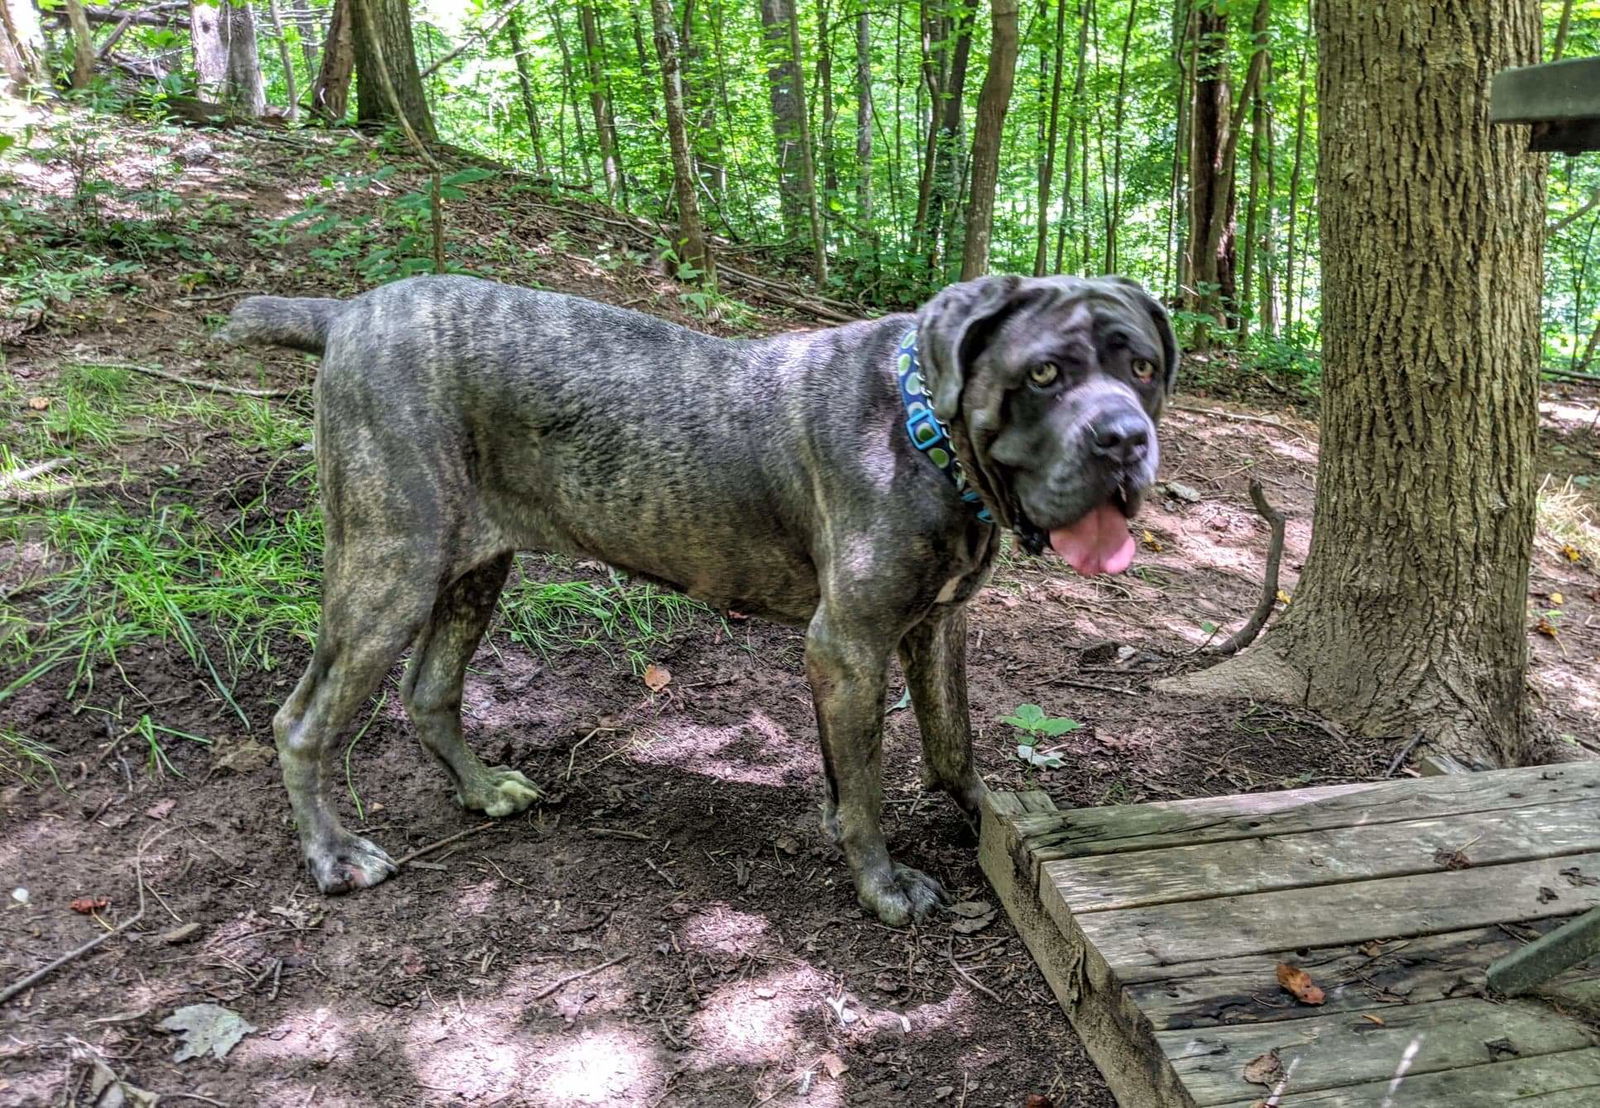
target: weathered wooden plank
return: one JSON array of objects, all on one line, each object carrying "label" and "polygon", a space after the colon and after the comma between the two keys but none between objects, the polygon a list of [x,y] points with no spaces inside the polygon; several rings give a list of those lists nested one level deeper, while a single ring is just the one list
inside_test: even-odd
[{"label": "weathered wooden plank", "polygon": [[[1365,942],[1369,939],[1433,934],[1496,924],[1574,914],[1600,904],[1600,885],[1575,884],[1560,871],[1575,869],[1582,880],[1600,876],[1600,852],[1328,886],[1308,890],[1286,890],[1082,914],[1076,924],[1113,969],[1177,963],[1263,952]],[[1072,918],[1065,899],[1072,891],[1042,880],[1040,897],[1060,925]],[[1540,890],[1561,890],[1554,901]]]},{"label": "weathered wooden plank", "polygon": [[1220,1105],[1247,1095],[1255,1088],[1241,1074],[1249,1061],[1276,1049],[1287,1078],[1284,1091],[1296,1093],[1488,1064],[1506,1058],[1559,1053],[1595,1045],[1582,1025],[1559,1016],[1538,1002],[1520,1001],[1499,1004],[1475,997],[1396,1007],[1369,1018],[1351,1012],[1320,1015],[1292,1022],[1157,1033],[1157,1040],[1197,1105]]},{"label": "weathered wooden plank", "polygon": [[[1279,951],[1169,966],[1135,967],[1121,971],[1130,998],[1159,1031],[1242,1023],[1294,1020],[1331,1013],[1382,1012],[1397,1005],[1484,994],[1484,969],[1491,961],[1524,945],[1510,930],[1496,926],[1380,943]],[[1572,1009],[1589,1010],[1600,1000],[1600,980],[1582,966],[1549,982],[1536,993]],[[1275,966],[1284,961],[1305,970],[1325,993],[1325,1004],[1318,1009],[1295,1003],[1276,983]],[[1561,920],[1547,920],[1514,929],[1532,935],[1557,927]]]},{"label": "weathered wooden plank", "polygon": [[1508,995],[1525,992],[1547,981],[1558,974],[1600,953],[1600,909],[1594,909],[1581,917],[1563,924],[1558,930],[1492,964],[1487,971],[1487,980],[1491,989]]},{"label": "weathered wooden plank", "polygon": [[[1600,1100],[1600,1049],[1583,1049],[1382,1081],[1325,1089],[1298,1094],[1291,1092],[1272,1103],[1280,1108],[1491,1108],[1513,1104],[1520,1108],[1593,1108]],[[1250,1108],[1265,1099],[1263,1089],[1254,1095],[1231,1101],[1221,1108]]]},{"label": "weathered wooden plank", "polygon": [[1600,119],[1600,57],[1580,57],[1555,62],[1503,70],[1492,81],[1490,118],[1492,122],[1537,122]]},{"label": "weathered wooden plank", "polygon": [[1060,1004],[1120,1103],[1141,1108],[1194,1108],[1194,1102],[1185,1092],[1154,1040],[1151,1027],[1111,974],[1103,959],[1083,943],[1081,934],[1072,928],[1059,929],[1040,904],[1036,869],[1023,848],[1013,822],[1020,812],[1051,804],[1043,793],[991,793],[986,800],[980,835],[979,863]]},{"label": "weathered wooden plank", "polygon": [[1433,817],[1424,819],[1059,860],[1045,864],[1044,871],[1063,891],[1074,911],[1079,913],[1438,871],[1464,858],[1474,865],[1499,864],[1560,855],[1600,851],[1600,798],[1577,803]]},{"label": "weathered wooden plank", "polygon": [[1078,856],[1189,845],[1352,826],[1358,826],[1588,800],[1600,803],[1600,761],[1493,771],[1428,779],[1424,782],[1411,779],[1136,805],[1069,810],[1019,817],[1015,825],[1040,863]]}]

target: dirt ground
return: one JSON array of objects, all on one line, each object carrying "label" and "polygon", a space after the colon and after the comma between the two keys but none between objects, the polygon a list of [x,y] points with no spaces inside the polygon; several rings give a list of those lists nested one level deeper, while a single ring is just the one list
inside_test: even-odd
[{"label": "dirt ground", "polygon": [[[843,862],[817,830],[820,763],[797,630],[702,613],[650,649],[672,683],[653,692],[621,653],[579,644],[534,651],[498,627],[474,660],[464,710],[469,739],[489,761],[519,768],[550,794],[529,812],[491,825],[454,807],[444,779],[415,743],[392,682],[348,758],[363,829],[396,856],[456,835],[377,890],[327,900],[307,885],[270,747],[269,719],[310,654],[303,638],[274,641],[275,666],[231,675],[232,708],[178,642],[136,643],[80,681],[64,665],[0,698],[0,725],[54,747],[59,784],[0,776],[0,988],[144,911],[132,926],[0,1008],[0,1104],[88,1104],[108,1075],[170,1099],[241,1105],[833,1106],[852,1104],[1021,1108],[1031,1093],[1074,1108],[1110,1105],[1106,1089],[1003,914],[973,932],[955,915],[894,931],[857,909]],[[1047,788],[1061,806],[1114,804],[1384,777],[1404,741],[1357,739],[1280,707],[1175,700],[1150,691],[1153,680],[1199,663],[1208,622],[1225,634],[1249,615],[1259,588],[1267,536],[1244,492],[1251,474],[1290,518],[1282,587],[1290,596],[1309,530],[1317,432],[1300,405],[1220,395],[1229,367],[1197,365],[1163,430],[1164,478],[1186,488],[1153,498],[1144,518],[1138,571],[1115,581],[1078,579],[1059,562],[1009,554],[972,610],[971,696],[979,759],[991,788]],[[346,292],[359,281],[306,263],[310,241],[262,242],[252,222],[292,213],[320,188],[306,158],[332,140],[188,133],[159,139],[179,151],[204,143],[172,187],[182,197],[231,196],[234,207],[208,228],[227,280],[185,287],[180,266],[148,265],[114,296],[11,326],[3,353],[18,396],[49,395],[65,361],[90,354],[248,387],[302,387],[313,367],[305,359],[220,351],[203,343],[232,290]],[[474,271],[621,302],[729,333],[815,324],[759,311],[707,324],[647,265],[608,266],[607,226],[526,193],[498,197],[491,182],[451,209],[451,240],[488,243]],[[214,427],[164,426],[101,457],[120,475],[81,494],[156,512],[173,503],[262,525],[308,508],[309,485],[288,465]],[[1541,531],[1528,598],[1534,688],[1543,721],[1577,753],[1600,749],[1600,592],[1590,548],[1570,562],[1557,536]],[[909,710],[889,710],[885,826],[897,858],[937,875],[960,900],[992,900],[954,806],[919,792],[915,725]],[[1595,504],[1570,478],[1600,474],[1595,391],[1548,389],[1541,464],[1568,517]],[[179,1039],[160,1026],[178,1007],[224,1005],[254,1028],[226,1056],[174,1061]],[[1026,702],[1084,725],[1060,739],[1061,769],[1024,766],[1004,716]],[[14,540],[0,555],[7,604],[28,605],[49,552]],[[125,725],[141,716],[215,743],[169,742],[170,769],[152,773]],[[606,579],[601,568],[525,561],[519,571],[538,579]],[[4,503],[0,512],[38,518],[57,503],[45,497]],[[0,423],[12,436],[39,414],[9,399]],[[43,194],[61,184],[37,168],[25,182]],[[382,193],[344,191],[337,203],[356,208]],[[108,901],[85,915],[70,908],[77,897]],[[1554,638],[1534,629],[1557,608]]]}]

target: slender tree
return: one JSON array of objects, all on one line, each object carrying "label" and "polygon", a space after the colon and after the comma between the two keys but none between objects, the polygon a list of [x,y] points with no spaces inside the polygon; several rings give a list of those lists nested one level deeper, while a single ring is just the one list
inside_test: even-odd
[{"label": "slender tree", "polygon": [[348,111],[349,92],[355,67],[352,0],[336,0],[331,10],[320,67],[311,89],[311,111],[327,121],[337,123],[343,121]]},{"label": "slender tree", "polygon": [[87,88],[92,81],[95,56],[95,52],[86,14],[81,0],[66,0],[65,4],[73,45],[73,65],[72,88],[77,89]]},{"label": "slender tree", "polygon": [[298,120],[299,108],[295,72],[288,41],[284,33],[284,24],[281,17],[277,0],[268,0],[269,15],[274,29],[286,87],[288,120],[292,123]]},{"label": "slender tree", "polygon": [[[1065,43],[1065,19],[1067,0],[1056,0],[1054,31],[1049,44],[1053,54],[1048,63],[1050,91],[1044,122],[1045,137],[1039,161],[1038,198],[1038,214],[1035,236],[1034,275],[1043,277],[1048,271],[1048,256],[1050,223],[1049,210],[1060,130],[1060,112],[1063,88],[1063,70]],[[1042,47],[1041,59],[1045,58]]]},{"label": "slender tree", "polygon": [[856,15],[856,129],[857,217],[862,227],[871,228],[873,216],[873,168],[872,164],[873,136],[872,66],[871,47],[871,19],[867,8],[864,3]]},{"label": "slender tree", "polygon": [[973,279],[987,272],[1002,133],[1012,94],[1018,47],[1018,0],[991,0],[992,31],[989,64],[979,98],[972,153],[971,189],[968,200],[961,273],[962,280]]},{"label": "slender tree", "polygon": [[1119,61],[1117,86],[1113,111],[1113,163],[1111,177],[1111,198],[1108,207],[1104,272],[1115,273],[1120,269],[1117,248],[1121,209],[1123,138],[1126,107],[1128,68],[1132,50],[1132,40],[1138,7],[1137,0],[1130,0]]},{"label": "slender tree", "polygon": [[[1073,175],[1077,167],[1078,137],[1086,115],[1086,83],[1089,61],[1089,36],[1095,0],[1080,0],[1078,11],[1079,30],[1076,57],[1076,70],[1064,153],[1062,190],[1054,266],[1054,272],[1065,273],[1065,244],[1071,236],[1070,204],[1073,198]],[[1079,220],[1084,219],[1087,208],[1086,202],[1080,205]]]},{"label": "slender tree", "polygon": [[673,165],[679,224],[679,257],[695,271],[695,279],[710,289],[716,287],[715,264],[702,229],[696,187],[697,176],[686,127],[684,100],[671,0],[651,0],[655,49],[662,78],[667,127]]},{"label": "slender tree", "polygon": [[294,14],[302,53],[308,74],[315,74],[318,70],[316,44],[318,37],[316,17],[311,10],[307,0],[291,0],[290,7]]},{"label": "slender tree", "polygon": [[1543,158],[1526,152],[1525,130],[1489,124],[1489,74],[1538,60],[1539,6],[1528,0],[1319,0],[1316,11],[1320,140],[1317,180],[1322,229],[1324,402],[1312,545],[1293,602],[1263,642],[1236,658],[1178,683],[1181,689],[1302,703],[1366,735],[1421,736],[1422,746],[1477,764],[1512,764],[1536,752],[1525,700],[1527,577],[1534,530],[1542,230],[1544,218]]},{"label": "slender tree", "polygon": [[518,76],[519,88],[537,173],[542,177],[549,176],[547,163],[531,64],[524,45],[522,12],[519,7],[513,11],[506,25],[506,32],[513,54]]},{"label": "slender tree", "polygon": [[585,4],[578,7],[579,20],[583,38],[587,89],[601,157],[602,169],[608,199],[614,202],[622,198],[626,203],[610,86],[605,77],[603,41],[593,5]]}]

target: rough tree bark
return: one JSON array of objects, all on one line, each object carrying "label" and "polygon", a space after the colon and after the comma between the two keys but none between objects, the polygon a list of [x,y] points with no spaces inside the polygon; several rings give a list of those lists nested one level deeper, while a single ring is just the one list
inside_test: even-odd
[{"label": "rough tree bark", "polygon": [[1423,746],[1475,763],[1510,764],[1526,760],[1538,746],[1525,704],[1527,574],[1535,521],[1534,457],[1540,333],[1543,159],[1525,152],[1525,130],[1488,124],[1489,76],[1507,67],[1533,64],[1539,57],[1539,5],[1529,0],[1321,0],[1317,4],[1319,155],[1325,399],[1312,546],[1293,602],[1262,643],[1236,659],[1167,687],[1304,704],[1365,735],[1422,736]]},{"label": "rough tree bark", "polygon": [[1190,122],[1189,284],[1184,302],[1189,309],[1223,319],[1224,306],[1232,303],[1236,293],[1235,198],[1234,179],[1227,158],[1231,101],[1227,70],[1227,15],[1214,0],[1195,9],[1196,60]]},{"label": "rough tree bark", "polygon": [[44,41],[38,16],[31,0],[0,0],[0,65],[4,68],[11,90],[19,95],[29,88],[49,88],[49,79],[44,63]]},{"label": "rough tree bark", "polygon": [[331,12],[320,67],[311,91],[311,111],[331,123],[339,123],[345,118],[348,108],[349,92],[355,65],[352,7],[352,0],[336,0]]},{"label": "rough tree bark", "polygon": [[73,65],[72,88],[77,89],[87,88],[92,80],[95,57],[93,42],[84,8],[80,0],[66,0],[66,8],[73,46]]},{"label": "rough tree bark", "polygon": [[622,195],[623,186],[616,129],[608,82],[604,79],[603,46],[595,10],[591,5],[581,5],[579,9],[580,26],[584,43],[584,57],[588,94],[600,150],[603,173],[608,199],[615,204]]},{"label": "rough tree bark", "polygon": [[801,75],[789,45],[789,28],[794,20],[794,0],[761,0],[761,13],[776,154],[780,211],[785,238],[799,240],[805,238],[806,204],[802,173],[801,127],[803,116]]},{"label": "rough tree bark", "polygon": [[674,179],[679,221],[679,258],[698,272],[694,279],[711,290],[716,287],[715,265],[702,228],[696,189],[697,173],[690,147],[685,119],[684,98],[671,0],[651,0],[654,29],[654,43],[662,77],[667,126],[674,171]]},{"label": "rough tree bark", "polygon": [[265,91],[258,59],[253,12],[245,0],[219,0],[214,6],[191,2],[191,36],[202,97],[222,104],[238,115],[257,119],[266,111]]},{"label": "rough tree bark", "polygon": [[410,126],[423,141],[433,142],[436,138],[434,123],[417,67],[408,0],[360,0],[354,7],[352,24],[358,99],[357,116],[359,123],[399,122],[383,89],[380,65],[386,66],[401,110]]},{"label": "rough tree bark", "polygon": [[961,280],[973,280],[987,272],[1002,135],[1012,93],[1018,48],[1018,0],[991,0],[992,30],[989,65],[980,93],[974,132],[971,179],[963,247]]}]

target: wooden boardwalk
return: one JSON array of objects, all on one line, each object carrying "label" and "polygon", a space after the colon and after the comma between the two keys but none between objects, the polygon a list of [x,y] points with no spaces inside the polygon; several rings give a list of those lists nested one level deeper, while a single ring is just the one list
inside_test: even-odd
[{"label": "wooden boardwalk", "polygon": [[[1137,805],[1059,811],[1043,792],[993,793],[984,816],[982,866],[1123,1108],[1218,1105],[1234,1108],[1466,1108],[1513,1104],[1530,1108],[1598,1108],[1600,1096],[1600,963],[1580,966],[1526,997],[1508,1001],[1486,993],[1483,976],[1490,962],[1600,902],[1600,762]],[[1302,968],[1326,994],[1321,1006],[1298,1002],[1275,979],[1279,963]]]}]

